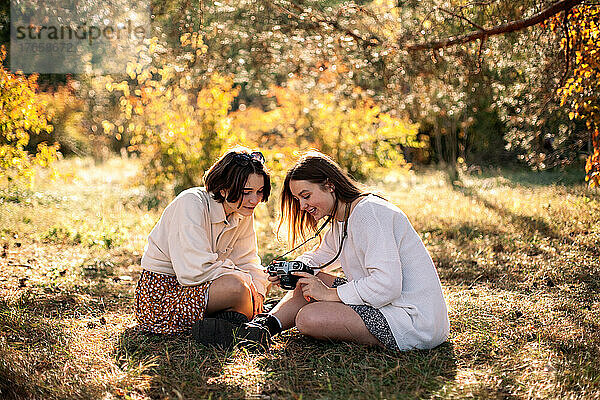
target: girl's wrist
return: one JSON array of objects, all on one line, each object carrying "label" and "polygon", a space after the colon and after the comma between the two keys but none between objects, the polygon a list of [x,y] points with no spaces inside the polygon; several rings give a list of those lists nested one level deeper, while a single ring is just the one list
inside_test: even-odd
[{"label": "girl's wrist", "polygon": [[337,302],[341,302],[341,300],[338,295],[337,290],[336,288],[330,288],[329,291],[330,295],[329,296],[329,301]]}]

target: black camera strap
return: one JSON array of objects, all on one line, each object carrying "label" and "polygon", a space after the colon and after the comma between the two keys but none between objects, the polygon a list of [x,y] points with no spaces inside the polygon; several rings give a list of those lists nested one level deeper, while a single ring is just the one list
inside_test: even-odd
[{"label": "black camera strap", "polygon": [[294,251],[303,246],[308,242],[316,238],[330,221],[332,220],[337,210],[337,202],[336,202],[334,210],[333,215],[330,215],[327,220],[323,223],[321,227],[317,230],[313,236],[305,240],[304,242],[283,254],[274,258],[273,258],[272,262],[281,258]]},{"label": "black camera strap", "polygon": [[[346,204],[346,205],[344,217],[344,221],[343,230],[338,251],[334,258],[328,262],[318,267],[319,268],[323,268],[330,265],[337,260],[337,259],[341,253],[343,246],[345,240],[347,236],[347,228],[350,210],[351,206],[351,202],[347,203]],[[360,197],[364,195],[360,195],[359,197]]]},{"label": "black camera strap", "polygon": [[[341,253],[343,246],[345,240],[347,236],[347,228],[351,205],[352,202],[347,202],[344,215],[344,222],[342,235],[340,239],[340,244],[337,253],[333,259],[322,265],[317,267],[308,267],[312,269],[320,269],[330,265],[335,262]],[[337,206],[338,202],[336,201],[334,209],[332,214],[315,233],[313,236],[306,240],[301,244],[297,246],[280,256],[274,258],[273,261],[274,261],[292,252],[305,245],[309,241],[316,238],[325,227],[328,223],[332,221],[337,211]],[[364,193],[357,196],[357,198],[367,196],[372,193]]]}]

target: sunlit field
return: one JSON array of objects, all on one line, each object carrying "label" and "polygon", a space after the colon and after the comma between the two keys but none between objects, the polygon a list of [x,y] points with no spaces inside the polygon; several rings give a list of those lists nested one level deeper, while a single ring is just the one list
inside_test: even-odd
[{"label": "sunlit field", "polygon": [[[446,173],[434,170],[390,174],[368,184],[404,210],[423,239],[438,268],[450,312],[451,334],[448,342],[433,350],[395,353],[350,344],[319,342],[291,330],[276,338],[268,352],[249,352],[243,349],[225,352],[196,345],[188,336],[164,337],[137,332],[133,316],[133,294],[146,237],[163,210],[135,179],[139,166],[135,160],[114,159],[97,166],[91,160],[71,159],[57,163],[58,179],[38,176],[34,191],[21,186],[0,191],[0,393],[8,398],[66,399],[226,398],[286,399],[411,398],[600,398],[600,192],[584,187],[582,173],[541,173],[505,170],[461,173],[460,180],[450,183]],[[267,261],[286,248],[275,240],[277,195],[258,208],[256,215],[260,254]],[[271,297],[281,297],[282,291],[273,291]]]}]

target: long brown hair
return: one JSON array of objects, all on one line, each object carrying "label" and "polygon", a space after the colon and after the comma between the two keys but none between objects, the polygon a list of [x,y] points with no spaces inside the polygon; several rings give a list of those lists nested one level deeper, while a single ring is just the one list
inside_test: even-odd
[{"label": "long brown hair", "polygon": [[311,151],[304,154],[291,169],[287,172],[281,192],[281,214],[277,231],[278,235],[283,224],[287,226],[288,239],[290,246],[294,246],[297,240],[304,240],[317,230],[317,221],[307,212],[301,210],[299,202],[292,194],[290,187],[290,180],[303,180],[319,184],[323,187],[326,183],[332,184],[334,188],[335,199],[348,204],[364,193],[356,182],[333,160],[325,154],[315,151]]}]

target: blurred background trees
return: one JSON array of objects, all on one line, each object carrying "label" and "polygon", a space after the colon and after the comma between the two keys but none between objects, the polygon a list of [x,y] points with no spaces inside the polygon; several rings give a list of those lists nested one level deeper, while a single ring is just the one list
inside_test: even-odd
[{"label": "blurred background trees", "polygon": [[[56,159],[58,146],[54,145],[49,146],[46,142],[38,143],[32,151],[25,151],[31,139],[38,135],[51,132],[54,128],[49,122],[45,105],[38,97],[37,90],[37,75],[27,77],[22,74],[14,74],[0,67],[0,183],[10,185],[19,180],[25,180],[29,186],[33,183],[33,169],[34,165],[48,166]],[[0,46],[0,63],[6,58],[6,47]]]},{"label": "blurred background trees", "polygon": [[[166,193],[200,183],[201,172],[226,148],[236,143],[264,149],[274,169],[283,170],[299,151],[315,147],[330,154],[358,179],[380,170],[432,163],[450,166],[475,165],[481,167],[521,164],[538,169],[574,167],[586,170],[590,185],[599,184],[600,152],[598,101],[598,5],[580,1],[524,1],[444,2],[437,0],[314,1],[152,0],[153,37],[141,47],[137,58],[128,64],[126,74],[61,76],[40,75],[36,96],[48,106],[41,112],[50,119],[50,129],[42,129],[31,145],[59,143],[62,154],[91,155],[100,160],[115,152],[142,157],[145,164],[144,181],[153,191]],[[434,44],[472,32],[481,33],[514,21],[527,21],[558,4],[563,8],[529,27],[497,35],[482,34],[479,39],[450,46]],[[8,8],[0,8],[0,38],[8,38]]]}]

